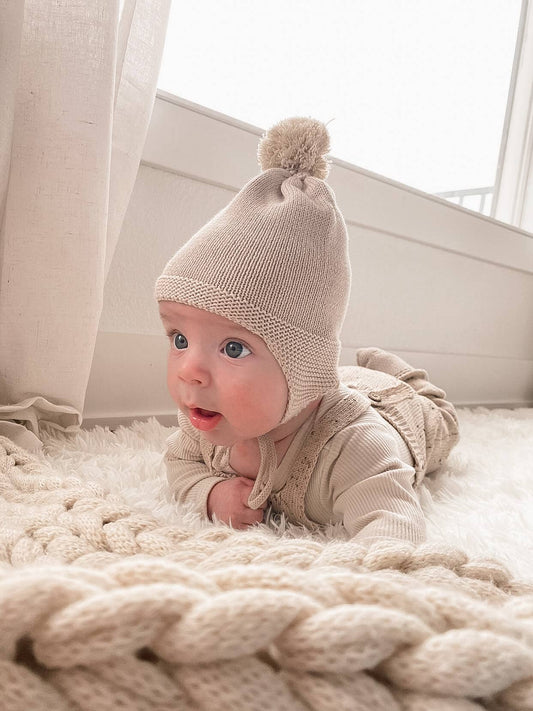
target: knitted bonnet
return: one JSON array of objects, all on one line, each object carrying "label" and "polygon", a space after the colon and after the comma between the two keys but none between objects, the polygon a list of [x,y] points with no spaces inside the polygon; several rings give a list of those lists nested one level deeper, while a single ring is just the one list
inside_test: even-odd
[{"label": "knitted bonnet", "polygon": [[325,156],[329,150],[329,135],[324,124],[314,119],[296,117],[286,119],[272,127],[259,141],[258,159],[262,172],[247,183],[234,198],[189,240],[170,260],[156,283],[155,294],[157,300],[179,302],[212,312],[236,323],[261,337],[279,364],[286,378],[289,395],[282,423],[288,421],[314,400],[339,385],[337,369],[340,350],[339,336],[347,305],[351,280],[346,227],[331,188],[324,181],[330,168]]}]

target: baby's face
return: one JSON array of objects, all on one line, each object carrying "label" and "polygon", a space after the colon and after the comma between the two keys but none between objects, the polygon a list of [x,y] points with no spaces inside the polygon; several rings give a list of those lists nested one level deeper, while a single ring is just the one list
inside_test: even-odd
[{"label": "baby's face", "polygon": [[[185,304],[162,300],[159,304],[160,315],[168,335],[170,346],[168,358],[167,383],[171,395],[179,408],[208,441],[218,445],[231,446],[237,442],[254,438],[271,431],[279,424],[286,410],[288,391],[285,377],[277,361],[260,337],[225,318]],[[214,416],[204,416],[198,409],[219,413]]]}]

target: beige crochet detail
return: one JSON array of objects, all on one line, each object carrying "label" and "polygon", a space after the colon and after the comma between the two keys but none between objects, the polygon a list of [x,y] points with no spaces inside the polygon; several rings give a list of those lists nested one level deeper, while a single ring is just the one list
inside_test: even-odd
[{"label": "beige crochet detail", "polygon": [[459,550],[441,546],[388,542],[366,548],[351,541],[279,537],[262,525],[243,532],[212,525],[198,532],[160,525],[89,482],[57,476],[48,465],[0,437],[0,707],[16,711],[95,711],[122,708],[134,711],[263,710],[290,711],[352,709],[379,711],[461,711],[480,709],[523,711],[533,708],[533,585],[511,579],[505,567],[493,559],[470,559]]},{"label": "beige crochet detail", "polygon": [[310,478],[316,466],[317,461],[327,441],[333,437],[338,431],[357,419],[360,415],[370,407],[370,402],[368,398],[355,392],[348,395],[338,402],[323,415],[320,419],[316,420],[306,436],[296,462],[292,465],[290,475],[284,487],[277,492],[271,494],[270,499],[273,509],[278,512],[283,512],[289,521],[296,524],[301,524],[312,530],[318,529],[320,525],[308,518],[305,512],[305,494],[308,488]]}]

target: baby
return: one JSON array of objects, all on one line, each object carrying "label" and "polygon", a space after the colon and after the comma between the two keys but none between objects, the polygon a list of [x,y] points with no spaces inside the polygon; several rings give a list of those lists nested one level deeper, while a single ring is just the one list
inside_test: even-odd
[{"label": "baby", "polygon": [[417,490],[425,474],[439,468],[458,439],[456,412],[442,390],[429,383],[426,371],[413,368],[397,356],[376,348],[358,349],[355,365],[339,367],[340,333],[347,306],[351,280],[347,230],[331,188],[327,185],[329,136],[323,123],[307,118],[291,118],[278,123],[260,140],[258,156],[262,172],[247,183],[232,201],[187,242],[167,264],[155,287],[161,318],[169,337],[168,388],[178,407],[178,430],[168,438],[165,459],[171,490],[176,500],[208,517],[242,529],[262,521],[267,505],[290,521],[313,529],[329,523],[342,523],[350,536],[365,544],[391,537],[419,543],[425,539],[425,524]]}]

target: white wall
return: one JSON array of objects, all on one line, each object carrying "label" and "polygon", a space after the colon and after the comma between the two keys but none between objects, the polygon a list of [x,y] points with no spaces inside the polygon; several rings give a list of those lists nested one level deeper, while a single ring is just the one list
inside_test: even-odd
[{"label": "white wall", "polygon": [[[533,236],[335,159],[328,179],[348,225],[353,275],[351,301],[342,334],[344,347],[340,363],[353,363],[355,348],[374,344],[398,353],[414,365],[425,368],[456,404],[533,405]],[[86,423],[151,415],[164,416],[176,412],[165,385],[167,341],[160,326],[153,292],[154,282],[175,250],[229,201],[248,179],[257,174],[256,149],[262,130],[159,91],[138,177],[106,285],[104,306],[84,412]]]}]

